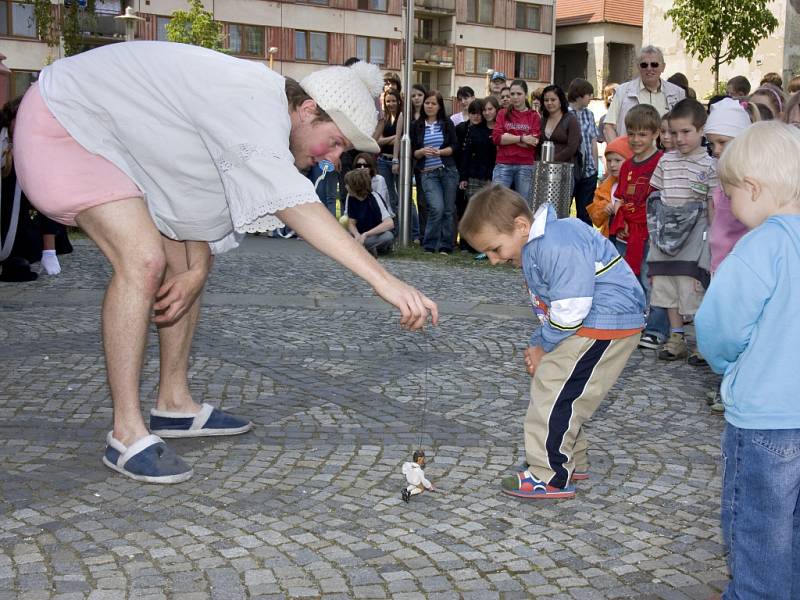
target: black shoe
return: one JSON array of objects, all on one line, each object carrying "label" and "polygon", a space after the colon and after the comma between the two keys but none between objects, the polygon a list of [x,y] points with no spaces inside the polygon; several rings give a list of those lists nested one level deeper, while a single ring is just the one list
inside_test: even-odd
[{"label": "black shoe", "polygon": [[401,499],[407,503],[408,503],[410,499],[411,495],[408,489],[403,489],[401,493]]},{"label": "black shoe", "polygon": [[707,362],[702,355],[697,351],[693,351],[695,352],[691,353],[687,360],[687,363],[692,366],[707,366]]},{"label": "black shoe", "polygon": [[642,335],[638,344],[638,347],[642,348],[651,349],[657,350],[661,348],[662,344],[654,334],[646,333]]}]

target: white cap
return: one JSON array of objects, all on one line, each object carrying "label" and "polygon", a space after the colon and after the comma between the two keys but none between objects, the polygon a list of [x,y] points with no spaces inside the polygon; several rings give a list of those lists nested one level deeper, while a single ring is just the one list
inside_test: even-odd
[{"label": "white cap", "polygon": [[380,148],[372,136],[377,125],[377,117],[374,99],[382,90],[383,80],[377,66],[366,62],[360,61],[349,67],[340,66],[325,68],[310,74],[300,81],[300,86],[331,118],[355,149],[366,152],[378,153]]},{"label": "white cap", "polygon": [[742,131],[751,125],[750,118],[748,114],[737,100],[730,98],[726,98],[715,103],[711,106],[711,110],[704,128],[704,132],[734,138],[739,135]]}]

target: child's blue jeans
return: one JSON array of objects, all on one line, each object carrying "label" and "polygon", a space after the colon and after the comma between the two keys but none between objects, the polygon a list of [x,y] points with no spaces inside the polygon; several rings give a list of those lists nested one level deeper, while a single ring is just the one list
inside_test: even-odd
[{"label": "child's blue jeans", "polygon": [[732,579],[723,596],[723,600],[787,600],[800,598],[800,429],[765,430],[743,429],[727,424],[722,437],[723,482],[721,516],[723,539],[729,553],[728,562]]},{"label": "child's blue jeans", "polygon": [[[645,249],[640,269],[640,273],[638,279],[645,293],[647,304],[649,308],[645,327],[644,331],[644,335],[654,335],[661,344],[670,336],[670,328],[667,310],[661,307],[650,306],[649,300],[650,294],[650,286],[649,282],[647,258],[649,251],[649,244]],[[615,246],[619,252],[620,256],[624,257],[627,250],[627,243],[620,240],[615,240]]]}]

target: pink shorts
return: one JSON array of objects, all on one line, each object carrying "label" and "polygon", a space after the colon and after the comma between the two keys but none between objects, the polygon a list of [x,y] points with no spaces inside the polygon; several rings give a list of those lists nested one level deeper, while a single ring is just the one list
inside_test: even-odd
[{"label": "pink shorts", "polygon": [[13,146],[15,169],[22,188],[30,201],[38,210],[55,221],[68,225],[75,225],[75,217],[84,210],[103,204],[127,198],[143,197],[142,193],[126,174],[105,158],[89,152],[72,138],[51,113],[42,99],[37,84],[33,84],[25,95],[19,109],[14,126]]}]

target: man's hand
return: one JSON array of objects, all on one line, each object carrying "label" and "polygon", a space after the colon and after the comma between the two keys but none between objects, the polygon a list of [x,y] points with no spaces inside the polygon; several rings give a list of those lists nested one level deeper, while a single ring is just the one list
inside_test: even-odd
[{"label": "man's hand", "polygon": [[417,330],[423,328],[427,321],[429,316],[433,325],[438,324],[438,309],[437,304],[416,289],[388,273],[374,288],[375,292],[383,299],[400,310],[401,316],[400,324],[406,330]]},{"label": "man's hand", "polygon": [[208,272],[201,269],[190,269],[172,277],[166,280],[158,290],[153,308],[156,313],[153,320],[156,324],[163,325],[171,324],[181,318],[195,302],[202,291],[207,278]]},{"label": "man's hand", "polygon": [[541,346],[531,346],[526,349],[524,355],[525,362],[527,371],[529,375],[534,376],[537,369],[542,358],[546,353]]}]

